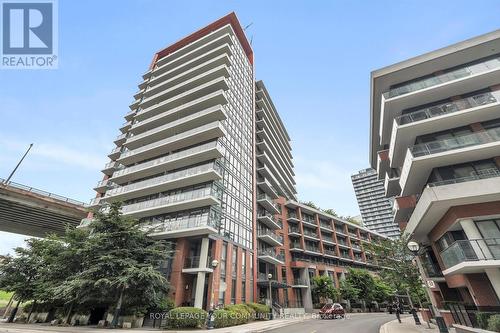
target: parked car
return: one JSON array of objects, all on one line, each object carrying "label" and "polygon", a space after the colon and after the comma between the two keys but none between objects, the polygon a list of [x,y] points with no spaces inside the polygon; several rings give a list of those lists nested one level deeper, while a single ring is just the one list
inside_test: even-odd
[{"label": "parked car", "polygon": [[319,313],[321,319],[329,319],[344,318],[345,316],[345,311],[343,307],[338,303],[326,303],[321,309]]}]

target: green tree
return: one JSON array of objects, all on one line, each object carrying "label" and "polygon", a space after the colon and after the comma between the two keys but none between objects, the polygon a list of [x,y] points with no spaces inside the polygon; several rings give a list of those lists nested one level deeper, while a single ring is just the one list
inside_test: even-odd
[{"label": "green tree", "polygon": [[425,301],[425,292],[422,286],[422,282],[416,265],[413,261],[414,257],[407,247],[408,237],[401,236],[400,238],[394,239],[382,239],[376,242],[369,243],[365,245],[365,249],[373,253],[374,258],[381,268],[380,272],[380,276],[385,283],[393,290],[399,294],[406,294],[407,289],[413,299],[416,303]]},{"label": "green tree", "polygon": [[335,287],[333,282],[331,278],[327,276],[314,276],[312,280],[312,290],[313,296],[315,300],[315,303],[326,303],[328,298],[337,301],[339,297],[340,293]]},{"label": "green tree", "polygon": [[[119,315],[124,307],[137,313],[145,312],[147,308],[158,307],[166,297],[169,289],[168,281],[157,269],[162,261],[167,259],[171,254],[168,243],[150,238],[145,231],[140,228],[137,220],[122,216],[120,203],[113,203],[107,207],[107,213],[96,212],[93,220],[89,225],[90,235],[84,245],[83,254],[85,261],[81,270],[78,274],[72,276],[61,284],[58,291],[67,300],[81,308],[89,307],[93,304],[99,304],[114,309],[114,316],[112,326],[116,326]],[[67,316],[70,317],[73,307],[71,306]]]},{"label": "green tree", "polygon": [[349,280],[345,279],[341,281],[340,286],[340,294],[343,300],[354,300],[358,299],[360,290],[354,286],[352,284]]},{"label": "green tree", "polygon": [[375,276],[374,279],[374,286],[373,297],[376,302],[381,303],[388,301],[390,298],[394,293],[390,286],[385,283],[380,277]]},{"label": "green tree", "polygon": [[15,256],[7,256],[2,262],[0,266],[0,289],[10,292],[14,292],[14,299],[18,302],[9,317],[8,322],[12,322],[19,308],[20,303],[26,301],[34,299],[39,287],[40,277],[40,272],[43,262],[41,252],[45,241],[37,239],[28,239],[25,248],[19,247],[14,250]]},{"label": "green tree", "polygon": [[372,304],[370,303],[375,300],[375,283],[374,278],[367,270],[361,269],[357,269],[349,268],[346,278],[346,281],[353,287],[358,290],[357,294],[357,298],[364,303]]},{"label": "green tree", "polygon": [[299,202],[304,205],[308,206],[314,209],[320,210],[320,208],[313,203],[315,202],[309,201],[305,202],[303,201]]},{"label": "green tree", "polygon": [[323,209],[322,211],[327,214],[331,215],[335,217],[339,217],[337,213],[333,209],[329,208],[330,209]]}]

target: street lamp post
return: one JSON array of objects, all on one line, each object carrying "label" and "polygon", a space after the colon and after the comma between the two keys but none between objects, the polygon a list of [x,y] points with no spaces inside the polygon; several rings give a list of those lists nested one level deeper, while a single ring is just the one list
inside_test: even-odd
[{"label": "street lamp post", "polygon": [[270,313],[271,321],[273,318],[273,304],[272,295],[271,282],[273,275],[269,273],[267,276],[268,277],[269,289],[269,293],[270,307],[271,315]]},{"label": "street lamp post", "polygon": [[214,327],[214,320],[213,315],[214,311],[214,307],[215,289],[214,290],[215,282],[215,270],[218,265],[219,261],[215,259],[211,261],[212,273],[212,283],[211,292],[210,309],[208,315],[207,329],[213,329]]},{"label": "street lamp post", "polygon": [[[426,291],[431,302],[433,312],[434,312],[437,325],[440,333],[447,333],[449,332],[445,322],[443,318],[440,314],[435,303],[435,301],[427,285],[426,286]],[[417,241],[408,241],[407,246],[410,251],[415,257],[417,264],[418,269],[420,274],[423,279],[425,275],[421,266],[419,255],[420,245]],[[416,316],[416,314],[413,315]]]}]

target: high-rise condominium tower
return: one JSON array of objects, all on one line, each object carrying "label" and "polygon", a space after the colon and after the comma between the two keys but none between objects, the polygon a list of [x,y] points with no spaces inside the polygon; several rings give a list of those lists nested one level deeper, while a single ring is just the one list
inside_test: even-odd
[{"label": "high-rise condominium tower", "polygon": [[386,197],[384,186],[384,182],[378,179],[377,172],[373,169],[369,168],[361,170],[356,174],[352,175],[351,178],[358,203],[364,226],[369,229],[392,238],[400,236],[400,231],[398,225],[394,223],[393,218],[392,205],[391,200]]},{"label": "high-rise condominium tower", "polygon": [[157,53],[145,75],[115,142],[116,147],[109,155],[110,161],[103,170],[105,177],[95,189],[99,193],[92,205],[121,201],[123,214],[138,219],[142,226],[149,229],[152,237],[172,241],[176,251],[175,257],[166,261],[161,269],[172,285],[171,295],[177,305],[193,306],[208,309],[214,305],[256,301],[269,302],[272,294],[273,306],[312,310],[310,277],[320,274],[329,274],[337,280],[348,266],[376,268],[374,261],[365,253],[361,244],[379,236],[371,232],[309,208],[297,202],[290,139],[285,127],[263,82],[254,80],[253,52],[233,12]]}]

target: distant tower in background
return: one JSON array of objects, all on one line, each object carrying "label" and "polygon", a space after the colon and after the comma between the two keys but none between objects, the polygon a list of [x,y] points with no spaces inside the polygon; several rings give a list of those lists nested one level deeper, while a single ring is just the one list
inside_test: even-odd
[{"label": "distant tower in background", "polygon": [[370,168],[361,170],[357,173],[351,176],[352,181],[361,215],[363,224],[366,228],[392,238],[400,236],[400,231],[398,225],[393,222],[392,201],[385,196],[384,182],[378,179],[376,171]]}]

